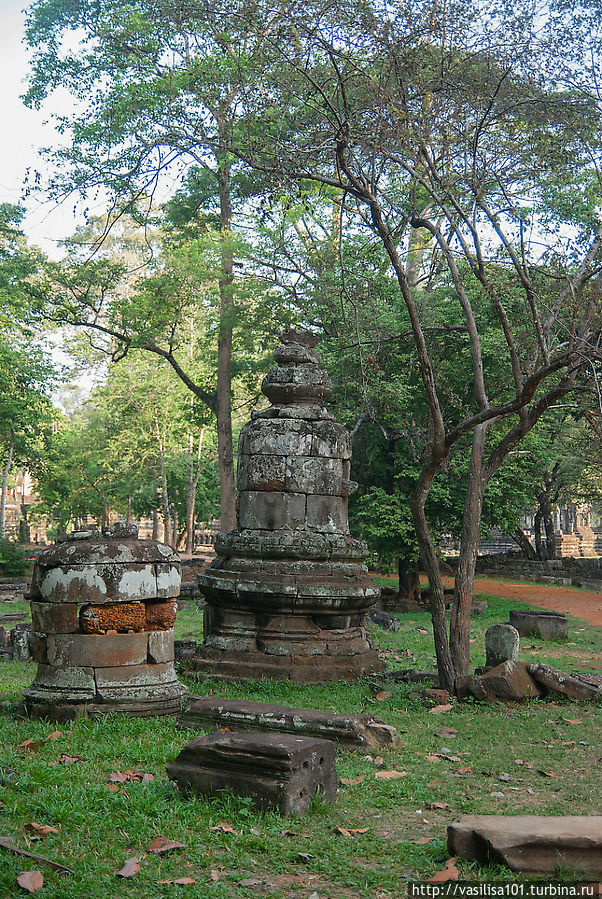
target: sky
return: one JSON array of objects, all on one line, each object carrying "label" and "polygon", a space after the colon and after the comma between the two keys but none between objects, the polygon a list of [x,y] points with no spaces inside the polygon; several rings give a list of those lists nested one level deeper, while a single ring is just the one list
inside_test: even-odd
[{"label": "sky", "polygon": [[[26,0],[0,0],[0,119],[3,137],[0,143],[0,202],[18,203],[21,198],[25,174],[28,167],[43,169],[45,165],[38,155],[37,148],[54,144],[57,139],[52,125],[46,121],[52,111],[65,112],[65,107],[60,106],[60,100],[53,100],[45,111],[39,112],[27,109],[19,97],[24,92],[28,66],[27,50],[22,43],[25,18],[23,10]],[[58,206],[42,196],[28,198],[25,230],[30,242],[40,247],[54,259],[61,254],[60,241],[72,233],[76,224],[71,201]]]}]

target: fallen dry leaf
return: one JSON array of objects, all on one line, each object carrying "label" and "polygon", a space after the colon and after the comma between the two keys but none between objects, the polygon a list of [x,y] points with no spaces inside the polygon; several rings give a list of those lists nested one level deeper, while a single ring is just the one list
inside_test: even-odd
[{"label": "fallen dry leaf", "polygon": [[212,881],[217,882],[222,875],[224,874],[224,870],[222,869],[210,869],[210,877]]},{"label": "fallen dry leaf", "polygon": [[42,873],[38,870],[21,872],[17,877],[17,881],[20,886],[29,893],[34,893],[41,889],[44,883]]},{"label": "fallen dry leaf", "polygon": [[337,826],[336,831],[340,834],[347,837],[351,837],[363,834],[367,832],[369,828],[347,828]]},{"label": "fallen dry leaf", "polygon": [[256,836],[261,836],[262,832],[258,829],[250,826],[249,831],[250,833]]},{"label": "fallen dry leaf", "polygon": [[441,757],[438,755],[427,755],[425,760],[437,762],[441,761]]},{"label": "fallen dry leaf", "polygon": [[58,834],[58,829],[49,825],[40,825],[35,822],[31,822],[24,825],[24,829],[28,832],[34,834],[35,836],[42,837],[51,834]]},{"label": "fallen dry leaf", "polygon": [[283,829],[285,830],[280,831],[280,836],[293,837],[300,836],[299,832],[296,832],[292,830],[287,829]]},{"label": "fallen dry leaf", "polygon": [[163,836],[157,836],[148,847],[147,852],[156,854],[157,855],[162,855],[177,850],[187,848],[186,845],[178,841],[170,840]]},{"label": "fallen dry leaf", "polygon": [[83,763],[87,760],[83,758],[75,756],[71,756],[66,753],[62,753],[58,761],[59,764],[66,764]]},{"label": "fallen dry leaf", "polygon": [[538,768],[537,773],[542,776],[550,778],[556,778],[559,776],[552,772],[548,772]]},{"label": "fallen dry leaf", "polygon": [[359,775],[358,777],[352,778],[340,778],[341,784],[346,785],[353,785],[361,783],[364,779],[364,775]]},{"label": "fallen dry leaf", "polygon": [[384,701],[389,698],[393,695],[389,692],[385,691],[381,691],[375,695],[375,699],[379,701]]},{"label": "fallen dry leaf", "polygon": [[132,857],[134,858],[127,859],[121,869],[114,875],[121,878],[129,878],[138,874],[140,870],[139,861],[137,857]]},{"label": "fallen dry leaf", "polygon": [[459,775],[467,774],[472,772],[473,770],[472,766],[468,765],[469,766],[463,766],[457,769],[455,773]]},{"label": "fallen dry leaf", "polygon": [[459,872],[455,864],[455,858],[451,858],[447,860],[444,868],[427,880],[428,883],[435,884],[445,883],[451,881],[458,880],[459,876]]},{"label": "fallen dry leaf", "polygon": [[417,632],[423,635],[428,635],[429,631],[426,629],[422,627],[418,627],[417,629],[416,627]]},{"label": "fallen dry leaf", "polygon": [[449,726],[443,725],[442,727],[442,731],[438,732],[436,736],[443,737],[454,737],[458,733],[457,729]]},{"label": "fallen dry leaf", "polygon": [[32,738],[28,738],[22,742],[17,748],[22,749],[26,751],[33,751],[45,745],[47,740],[35,740]]},{"label": "fallen dry leaf", "polygon": [[121,792],[120,787],[116,784],[109,783],[111,784],[107,784],[107,788],[112,791],[115,792]]},{"label": "fallen dry leaf", "polygon": [[428,802],[424,804],[427,809],[436,810],[441,810],[449,808],[449,804],[442,802]]},{"label": "fallen dry leaf", "polygon": [[424,845],[434,841],[434,838],[424,837],[412,842],[416,845]]},{"label": "fallen dry leaf", "polygon": [[392,770],[390,771],[382,771],[376,772],[375,777],[380,779],[387,780],[395,779],[400,778],[407,776],[407,771],[400,771]]},{"label": "fallen dry leaf", "polygon": [[58,731],[54,731],[48,735],[47,740],[54,740],[58,739],[62,736],[62,732]]},{"label": "fallen dry leaf", "polygon": [[384,764],[384,760],[382,756],[376,756],[373,761],[374,765],[379,767],[383,765]]},{"label": "fallen dry leaf", "polygon": [[162,879],[159,883],[163,884],[188,885],[196,883],[196,879],[188,876],[174,879]]},{"label": "fallen dry leaf", "polygon": [[115,783],[122,784],[128,782],[139,781],[145,783],[154,781],[155,775],[128,770],[123,772],[118,771],[110,774],[107,780],[111,783]]},{"label": "fallen dry leaf", "polygon": [[567,718],[563,718],[564,721],[572,725],[579,725],[583,723],[582,719],[578,718],[573,719]]},{"label": "fallen dry leaf", "polygon": [[227,833],[238,835],[238,832],[234,829],[232,825],[227,822],[220,822],[214,826],[210,826],[209,829],[211,831]]},{"label": "fallen dry leaf", "polygon": [[451,710],[454,707],[450,704],[439,705],[435,706],[428,711],[432,714],[440,714]]}]

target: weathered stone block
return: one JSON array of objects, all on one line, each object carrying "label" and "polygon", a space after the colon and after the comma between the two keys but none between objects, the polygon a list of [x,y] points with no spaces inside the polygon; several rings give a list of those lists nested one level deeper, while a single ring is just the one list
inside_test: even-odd
[{"label": "weathered stone block", "polygon": [[61,667],[79,667],[106,668],[144,664],[147,659],[147,633],[134,633],[132,634],[59,634],[49,635],[47,639],[47,652],[49,664]]},{"label": "weathered stone block", "polygon": [[485,633],[486,668],[493,668],[508,660],[513,661],[517,661],[519,652],[520,640],[520,635],[513,625],[506,623],[500,623],[490,626]]},{"label": "weathered stone block", "polygon": [[173,630],[167,630],[165,631],[152,631],[148,633],[148,657],[147,661],[152,664],[156,664],[170,662],[174,662],[174,637]]},{"label": "weathered stone block", "polygon": [[145,606],[145,624],[146,630],[152,631],[157,630],[167,630],[173,628],[175,622],[177,611],[177,601],[172,600],[165,602],[147,602]]},{"label": "weathered stone block", "polygon": [[266,703],[216,697],[202,698],[192,697],[177,722],[180,728],[216,729],[228,727],[232,730],[289,733],[299,736],[333,740],[347,749],[360,749],[364,750],[394,748],[399,745],[399,737],[395,728],[366,715],[344,715],[315,710],[289,707]]},{"label": "weathered stone block", "polygon": [[592,700],[602,697],[602,682],[594,675],[568,674],[545,664],[528,664],[527,669],[531,677],[545,690],[580,700]]},{"label": "weathered stone block", "polygon": [[387,612],[376,608],[371,608],[368,613],[370,621],[376,624],[382,628],[389,631],[394,632],[398,631],[401,626],[401,621]]},{"label": "weathered stone block", "polygon": [[241,455],[238,462],[237,483],[239,492],[252,490],[267,491],[283,491],[285,487],[285,475],[287,458],[283,456],[273,456],[259,455],[253,456]]},{"label": "weathered stone block", "polygon": [[347,502],[346,498],[335,496],[316,496],[308,495],[307,500],[307,527],[325,533],[348,533],[347,514]]},{"label": "weathered stone block", "polygon": [[510,610],[510,622],[517,630],[521,636],[537,635],[543,639],[568,639],[568,623],[565,615],[560,613],[537,610]]},{"label": "weathered stone block", "polygon": [[293,492],[340,496],[343,491],[343,464],[341,460],[332,458],[326,459],[320,459],[313,457],[288,457],[286,461],[286,490]]},{"label": "weathered stone block", "polygon": [[95,672],[98,698],[105,702],[111,702],[124,700],[141,701],[158,696],[168,699],[172,695],[182,695],[186,689],[177,681],[173,663],[162,663],[108,668],[98,668]]},{"label": "weathered stone block", "polygon": [[541,696],[543,691],[529,674],[525,663],[511,661],[507,661],[479,676],[468,676],[459,680],[456,686],[459,697],[471,695],[480,700],[490,702],[499,700],[504,701],[518,701]]},{"label": "weathered stone block", "polygon": [[270,371],[263,380],[262,391],[272,403],[278,404],[296,401],[300,403],[311,402],[320,402],[331,392],[332,384],[326,372],[314,363],[301,363],[299,364],[284,365]]},{"label": "weathered stone block", "polygon": [[312,424],[313,439],[311,455],[330,458],[351,459],[351,443],[349,435],[345,428],[336,422],[332,421],[320,421]]},{"label": "weathered stone block", "polygon": [[31,613],[33,630],[47,634],[54,633],[74,633],[78,626],[78,607],[76,603],[62,603],[60,604],[31,602]]},{"label": "weathered stone block", "polygon": [[80,630],[86,634],[102,634],[108,631],[114,631],[121,633],[141,631],[145,630],[146,617],[145,604],[141,602],[127,603],[110,603],[102,605],[86,605],[80,611]]},{"label": "weathered stone block", "polygon": [[167,768],[168,776],[175,781],[181,789],[204,795],[215,795],[225,791],[251,798],[257,807],[264,810],[275,810],[284,815],[301,815],[306,812],[311,801],[319,790],[326,801],[335,802],[337,794],[337,778],[334,762],[335,747],[332,742],[288,735],[261,734],[214,733],[199,737],[187,745]]},{"label": "weathered stone block", "polygon": [[243,427],[239,440],[239,453],[251,455],[258,453],[265,455],[278,455],[282,456],[297,455],[308,456],[312,454],[313,426],[302,420],[290,420],[282,421],[271,419],[256,419]]},{"label": "weathered stone block", "polygon": [[25,700],[31,700],[51,702],[84,702],[93,700],[96,693],[96,685],[92,668],[80,668],[76,667],[60,668],[39,663],[36,677],[32,684],[25,691]]},{"label": "weathered stone block", "polygon": [[176,597],[179,595],[181,582],[181,570],[179,564],[165,563],[156,563],[154,566],[156,578],[156,589],[155,596],[158,598],[165,598]]},{"label": "weathered stone block", "polygon": [[306,504],[306,498],[304,494],[294,494],[279,492],[260,492],[248,491],[241,494],[239,500],[239,519],[240,527],[244,529],[263,529],[276,530],[285,528],[291,530],[303,528],[305,524]]},{"label": "weathered stone block", "polygon": [[556,874],[559,867],[577,874],[590,876],[602,874],[602,816],[521,816],[468,815],[448,827],[448,848],[450,855],[485,864],[498,863],[506,865],[514,872],[527,876],[542,874]]},{"label": "weathered stone block", "polygon": [[153,565],[135,564],[125,565],[112,564],[82,565],[50,569],[43,574],[39,586],[40,597],[46,602],[71,602],[100,604],[105,602],[128,601],[150,598],[156,595],[156,579]]}]

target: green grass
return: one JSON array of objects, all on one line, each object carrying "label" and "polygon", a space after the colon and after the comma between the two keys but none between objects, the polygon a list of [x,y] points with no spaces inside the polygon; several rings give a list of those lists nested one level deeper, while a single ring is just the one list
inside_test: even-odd
[{"label": "green grass", "polygon": [[[471,702],[453,705],[452,711],[433,716],[419,686],[411,689],[376,677],[355,684],[303,685],[265,681],[236,684],[186,678],[190,692],[262,700],[342,712],[368,712],[399,728],[401,749],[383,754],[383,770],[406,771],[406,777],[390,781],[375,779],[376,765],[358,753],[339,751],[336,770],[342,778],[364,777],[361,783],[341,787],[336,805],[317,803],[301,821],[254,811],[248,802],[228,796],[211,800],[182,796],[165,775],[165,766],[195,732],[177,731],[173,720],[109,718],[58,725],[62,736],[29,753],[17,748],[25,738],[45,738],[57,725],[17,718],[17,705],[36,671],[32,663],[4,662],[0,664],[0,747],[0,832],[24,848],[71,867],[74,873],[62,876],[42,866],[46,884],[39,895],[62,899],[106,899],[125,895],[137,899],[183,896],[247,899],[261,894],[259,885],[239,886],[241,880],[269,881],[277,887],[266,894],[277,899],[307,899],[315,890],[321,899],[371,899],[403,896],[403,879],[430,877],[447,860],[446,825],[463,813],[540,814],[602,814],[602,804],[594,775],[602,741],[601,707],[570,701],[533,701],[519,705],[484,706]],[[520,657],[545,661],[566,670],[591,670],[602,654],[602,630],[570,618],[570,645],[525,639]],[[375,629],[372,633],[390,668],[434,666],[434,654],[427,613],[400,616],[402,629],[394,634]],[[471,621],[473,664],[483,662],[483,633],[492,622],[505,620],[516,602],[488,596],[488,614]],[[20,896],[17,873],[39,867],[0,848],[0,897]],[[470,880],[517,879],[508,870],[458,861],[461,877]],[[129,769],[156,775],[152,783],[129,782],[116,793],[107,789],[108,774]],[[188,848],[162,858],[144,852],[157,834],[182,841]],[[200,614],[190,607],[178,614],[177,637],[187,639],[201,631]],[[56,826],[60,833],[29,844],[24,825],[29,821]],[[141,872],[130,880],[119,880],[114,874],[132,855],[140,858]],[[197,883],[187,887],[159,883],[160,879],[193,876]],[[350,838],[339,835],[335,827],[367,828],[366,833]],[[61,753],[83,757],[82,763],[58,764]],[[237,834],[209,830],[222,821],[230,822]],[[461,761],[426,759],[444,750]],[[374,698],[381,689],[391,694],[381,702]],[[428,803],[447,804],[441,809],[430,809]],[[443,726],[458,730],[443,737]],[[297,832],[295,836],[281,835],[284,828]],[[507,772],[511,782],[498,781]]]}]

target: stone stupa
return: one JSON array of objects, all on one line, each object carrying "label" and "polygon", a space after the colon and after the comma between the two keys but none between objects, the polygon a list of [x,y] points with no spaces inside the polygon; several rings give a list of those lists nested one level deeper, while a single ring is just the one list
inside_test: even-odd
[{"label": "stone stupa", "polygon": [[315,347],[318,338],[310,332],[287,331],[274,357],[279,365],[264,378],[262,390],[272,404],[267,410],[254,414],[242,430],[239,443],[237,529],[216,539],[217,557],[198,581],[205,599],[204,640],[191,660],[191,667],[211,675],[233,679],[270,677],[310,683],[355,679],[383,667],[365,632],[365,616],[380,594],[363,565],[368,554],[365,543],[349,537],[347,498],[358,486],[350,480],[350,435],[321,404],[332,388]]}]

